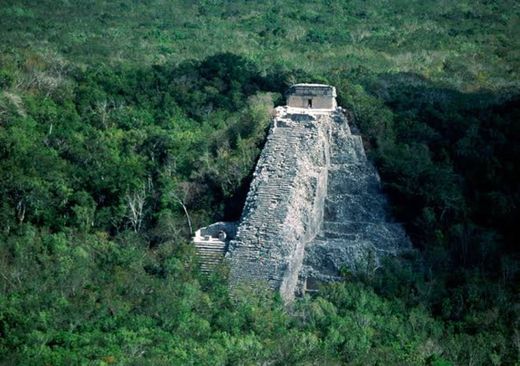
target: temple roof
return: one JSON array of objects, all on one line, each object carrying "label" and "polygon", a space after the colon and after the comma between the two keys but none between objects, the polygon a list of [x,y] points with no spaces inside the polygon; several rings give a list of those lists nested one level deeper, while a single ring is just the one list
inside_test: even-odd
[{"label": "temple roof", "polygon": [[335,87],[328,85],[324,84],[298,83],[300,84],[295,84],[290,87],[287,94],[307,96],[312,96],[325,95],[333,97],[336,97],[336,91]]}]

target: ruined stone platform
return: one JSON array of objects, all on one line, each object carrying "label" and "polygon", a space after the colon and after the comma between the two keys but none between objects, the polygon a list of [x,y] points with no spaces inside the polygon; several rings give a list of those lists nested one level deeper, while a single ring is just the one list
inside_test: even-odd
[{"label": "ruined stone platform", "polygon": [[236,239],[230,242],[227,255],[230,266],[230,280],[233,285],[245,280],[251,282],[262,282],[269,286],[280,290],[284,296],[291,297],[298,280],[298,274],[302,266],[305,244],[315,237],[320,228],[327,183],[328,145],[328,137],[325,129],[319,128],[328,114],[311,114],[285,108],[279,108],[273,122],[268,138],[257,165],[238,229]]},{"label": "ruined stone platform", "polygon": [[198,254],[201,272],[205,273],[209,273],[213,271],[215,267],[222,263],[227,250],[229,240],[232,240],[236,234],[237,224],[234,222],[218,222],[206,227],[201,228],[196,231],[192,241],[196,249]]},{"label": "ruined stone platform", "polygon": [[366,157],[361,137],[352,133],[345,116],[341,114],[331,115],[332,121],[330,132],[330,160],[328,168],[328,185],[322,226],[316,237],[306,245],[305,256],[300,278],[303,290],[312,290],[316,284],[337,279],[342,268],[352,272],[375,271],[381,264],[381,259],[389,255],[394,256],[412,248],[411,244],[401,224],[394,221],[390,214],[387,200],[381,189],[380,178],[374,166]]},{"label": "ruined stone platform", "polygon": [[297,293],[316,290],[317,284],[339,279],[342,268],[354,272],[376,270],[384,256],[394,256],[411,249],[411,244],[401,225],[393,221],[389,213],[387,200],[381,189],[378,173],[366,156],[361,137],[352,133],[343,110],[336,107],[335,99],[331,101],[322,98],[335,98],[335,88],[317,84],[317,99],[309,101],[308,105],[332,107],[328,108],[301,108],[302,103],[312,96],[312,84],[299,84],[303,95],[291,99],[294,105],[278,107],[272,122],[265,146],[258,161],[242,215],[235,233],[225,241],[225,258],[230,268],[229,280],[232,287],[240,285],[265,286],[278,290],[287,302]]}]

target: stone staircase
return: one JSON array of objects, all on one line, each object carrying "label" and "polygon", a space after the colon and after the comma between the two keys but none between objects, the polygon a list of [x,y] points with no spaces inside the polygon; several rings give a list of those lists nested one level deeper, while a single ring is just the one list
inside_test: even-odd
[{"label": "stone staircase", "polygon": [[306,238],[311,226],[309,216],[313,216],[313,197],[317,188],[312,184],[321,170],[326,166],[324,159],[315,164],[309,160],[320,160],[315,157],[323,155],[325,136],[318,136],[321,132],[318,123],[319,117],[302,113],[289,115],[283,113],[274,119],[271,129],[255,170],[238,229],[236,240],[230,242],[228,257],[231,265],[230,280],[232,285],[245,281],[250,283],[265,282],[271,287],[281,289],[282,296],[290,297],[294,295],[294,287],[292,283],[297,280],[302,261]]},{"label": "stone staircase", "polygon": [[237,224],[236,222],[218,222],[199,229],[195,232],[195,235],[192,240],[198,254],[201,271],[206,274],[211,272],[222,262],[228,247],[228,242],[235,237]]},{"label": "stone staircase", "polygon": [[[366,157],[361,137],[351,133],[347,120],[341,109],[318,112],[287,107],[279,107],[263,150],[257,164],[235,238],[229,242],[226,258],[230,266],[230,286],[234,287],[241,283],[264,285],[279,290],[284,300],[290,300],[296,291],[314,291],[306,285],[310,283],[317,284],[339,279],[342,267],[354,272],[376,270],[384,256],[398,254],[412,247],[401,225],[392,221],[388,213],[388,204],[385,196],[381,190],[379,177],[375,168]],[[224,248],[200,247],[206,271],[220,261]]]},{"label": "stone staircase", "polygon": [[206,274],[212,272],[223,260],[224,256],[226,252],[227,246],[225,242],[217,240],[209,240],[205,242],[193,242],[198,254],[201,272],[206,273]]},{"label": "stone staircase", "polygon": [[[271,133],[265,146],[254,175],[260,177],[250,186],[251,193],[248,197],[242,219],[243,224],[237,236],[246,242],[250,242],[246,237],[255,236],[264,248],[271,238],[279,234],[279,227],[275,223],[281,223],[286,215],[288,207],[287,202],[291,199],[295,186],[295,179],[297,175],[298,155],[298,150],[301,140],[314,138],[311,131],[303,125],[295,124],[287,127],[282,122],[280,126],[276,126]],[[255,186],[259,182],[263,183]]]}]

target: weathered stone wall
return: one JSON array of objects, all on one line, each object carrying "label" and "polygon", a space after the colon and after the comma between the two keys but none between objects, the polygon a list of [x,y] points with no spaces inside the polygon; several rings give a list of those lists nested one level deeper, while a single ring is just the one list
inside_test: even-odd
[{"label": "weathered stone wall", "polygon": [[[260,156],[237,230],[216,248],[212,240],[194,241],[203,257],[206,252],[210,262],[227,247],[226,258],[230,268],[230,286],[235,287],[242,283],[255,286],[267,286],[279,291],[287,302],[297,293],[316,290],[318,284],[339,279],[342,268],[353,272],[377,270],[384,256],[395,255],[411,249],[411,244],[402,227],[389,216],[386,198],[381,190],[379,177],[375,168],[366,157],[361,137],[352,133],[342,109],[335,107],[335,89],[329,86],[306,84],[296,84],[288,98],[288,106],[277,108],[265,146]],[[318,108],[319,104],[309,108],[293,108],[296,99],[309,97],[331,99],[334,108]],[[208,233],[213,235],[222,228],[220,224],[200,230],[198,237]]]},{"label": "weathered stone wall", "polygon": [[287,98],[287,105],[291,107],[298,108],[309,108],[309,99],[311,99],[312,109],[330,109],[332,110],[336,108],[336,103],[335,98],[328,96],[310,96],[306,97],[302,96],[292,95]]},{"label": "weathered stone wall", "polygon": [[411,244],[402,226],[394,221],[389,213],[387,200],[381,189],[380,178],[374,166],[366,157],[361,137],[351,133],[346,117],[342,114],[331,114],[330,140],[330,163],[328,167],[328,183],[323,220],[320,232],[306,247],[304,261],[300,275],[301,290],[313,290],[317,284],[338,279],[342,268],[354,273],[375,271],[380,266],[382,258],[389,255],[394,256],[411,249]]},{"label": "weathered stone wall", "polygon": [[324,121],[325,115],[314,115],[302,113],[288,113],[288,108],[277,108],[278,115],[274,120],[268,138],[257,165],[235,240],[231,241],[227,255],[230,265],[230,281],[233,286],[241,282],[258,283],[279,289],[284,299],[289,300],[293,297],[303,261],[305,245],[315,237],[321,226],[328,176],[327,167],[329,163],[328,126]]},{"label": "weathered stone wall", "polygon": [[234,238],[236,234],[237,226],[237,222],[218,222],[205,227],[201,228],[196,231],[192,241],[198,253],[200,267],[202,272],[208,273],[214,270],[216,266],[221,263],[227,250],[227,246],[230,240]]},{"label": "weathered stone wall", "polygon": [[195,232],[195,236],[193,237],[193,241],[207,240],[207,237],[214,238],[219,238],[220,234],[225,232],[225,236],[227,240],[231,240],[231,239],[235,238],[237,229],[237,222],[218,222],[199,229]]},{"label": "weathered stone wall", "polygon": [[336,89],[332,86],[320,84],[294,84],[289,90],[287,94],[287,104],[289,107],[298,108],[327,109],[332,110],[337,107],[336,100]]},{"label": "weathered stone wall", "polygon": [[339,279],[341,269],[345,268],[353,272],[372,271],[378,267],[383,256],[398,254],[410,248],[410,243],[401,225],[392,221],[387,214],[387,201],[381,190],[379,177],[374,167],[367,159],[360,136],[352,134],[345,116],[339,108],[329,112],[284,107],[278,109],[265,146],[257,165],[235,240],[231,241],[227,255],[230,266],[230,279],[232,287],[242,282],[278,289],[286,301],[291,300],[295,293],[314,289],[315,284]]}]

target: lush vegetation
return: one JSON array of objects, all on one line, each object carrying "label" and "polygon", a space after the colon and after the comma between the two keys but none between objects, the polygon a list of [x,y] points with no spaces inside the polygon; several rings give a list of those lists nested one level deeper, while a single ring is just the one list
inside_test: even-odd
[{"label": "lush vegetation", "polygon": [[[0,365],[276,364],[515,365],[520,364],[520,249],[518,245],[520,132],[518,5],[507,1],[448,2],[356,1],[230,1],[54,1],[4,0],[0,6],[0,334]],[[245,289],[233,297],[227,292],[225,267],[209,279],[198,273],[185,207],[195,228],[219,219],[238,218],[254,164],[262,145],[272,106],[281,103],[285,87],[296,81],[323,81],[338,86],[339,99],[364,137],[367,148],[379,168],[396,216],[403,222],[419,251],[417,257],[388,263],[380,273],[353,277],[322,289],[318,295],[301,299],[288,309],[271,293],[252,293]]]}]

